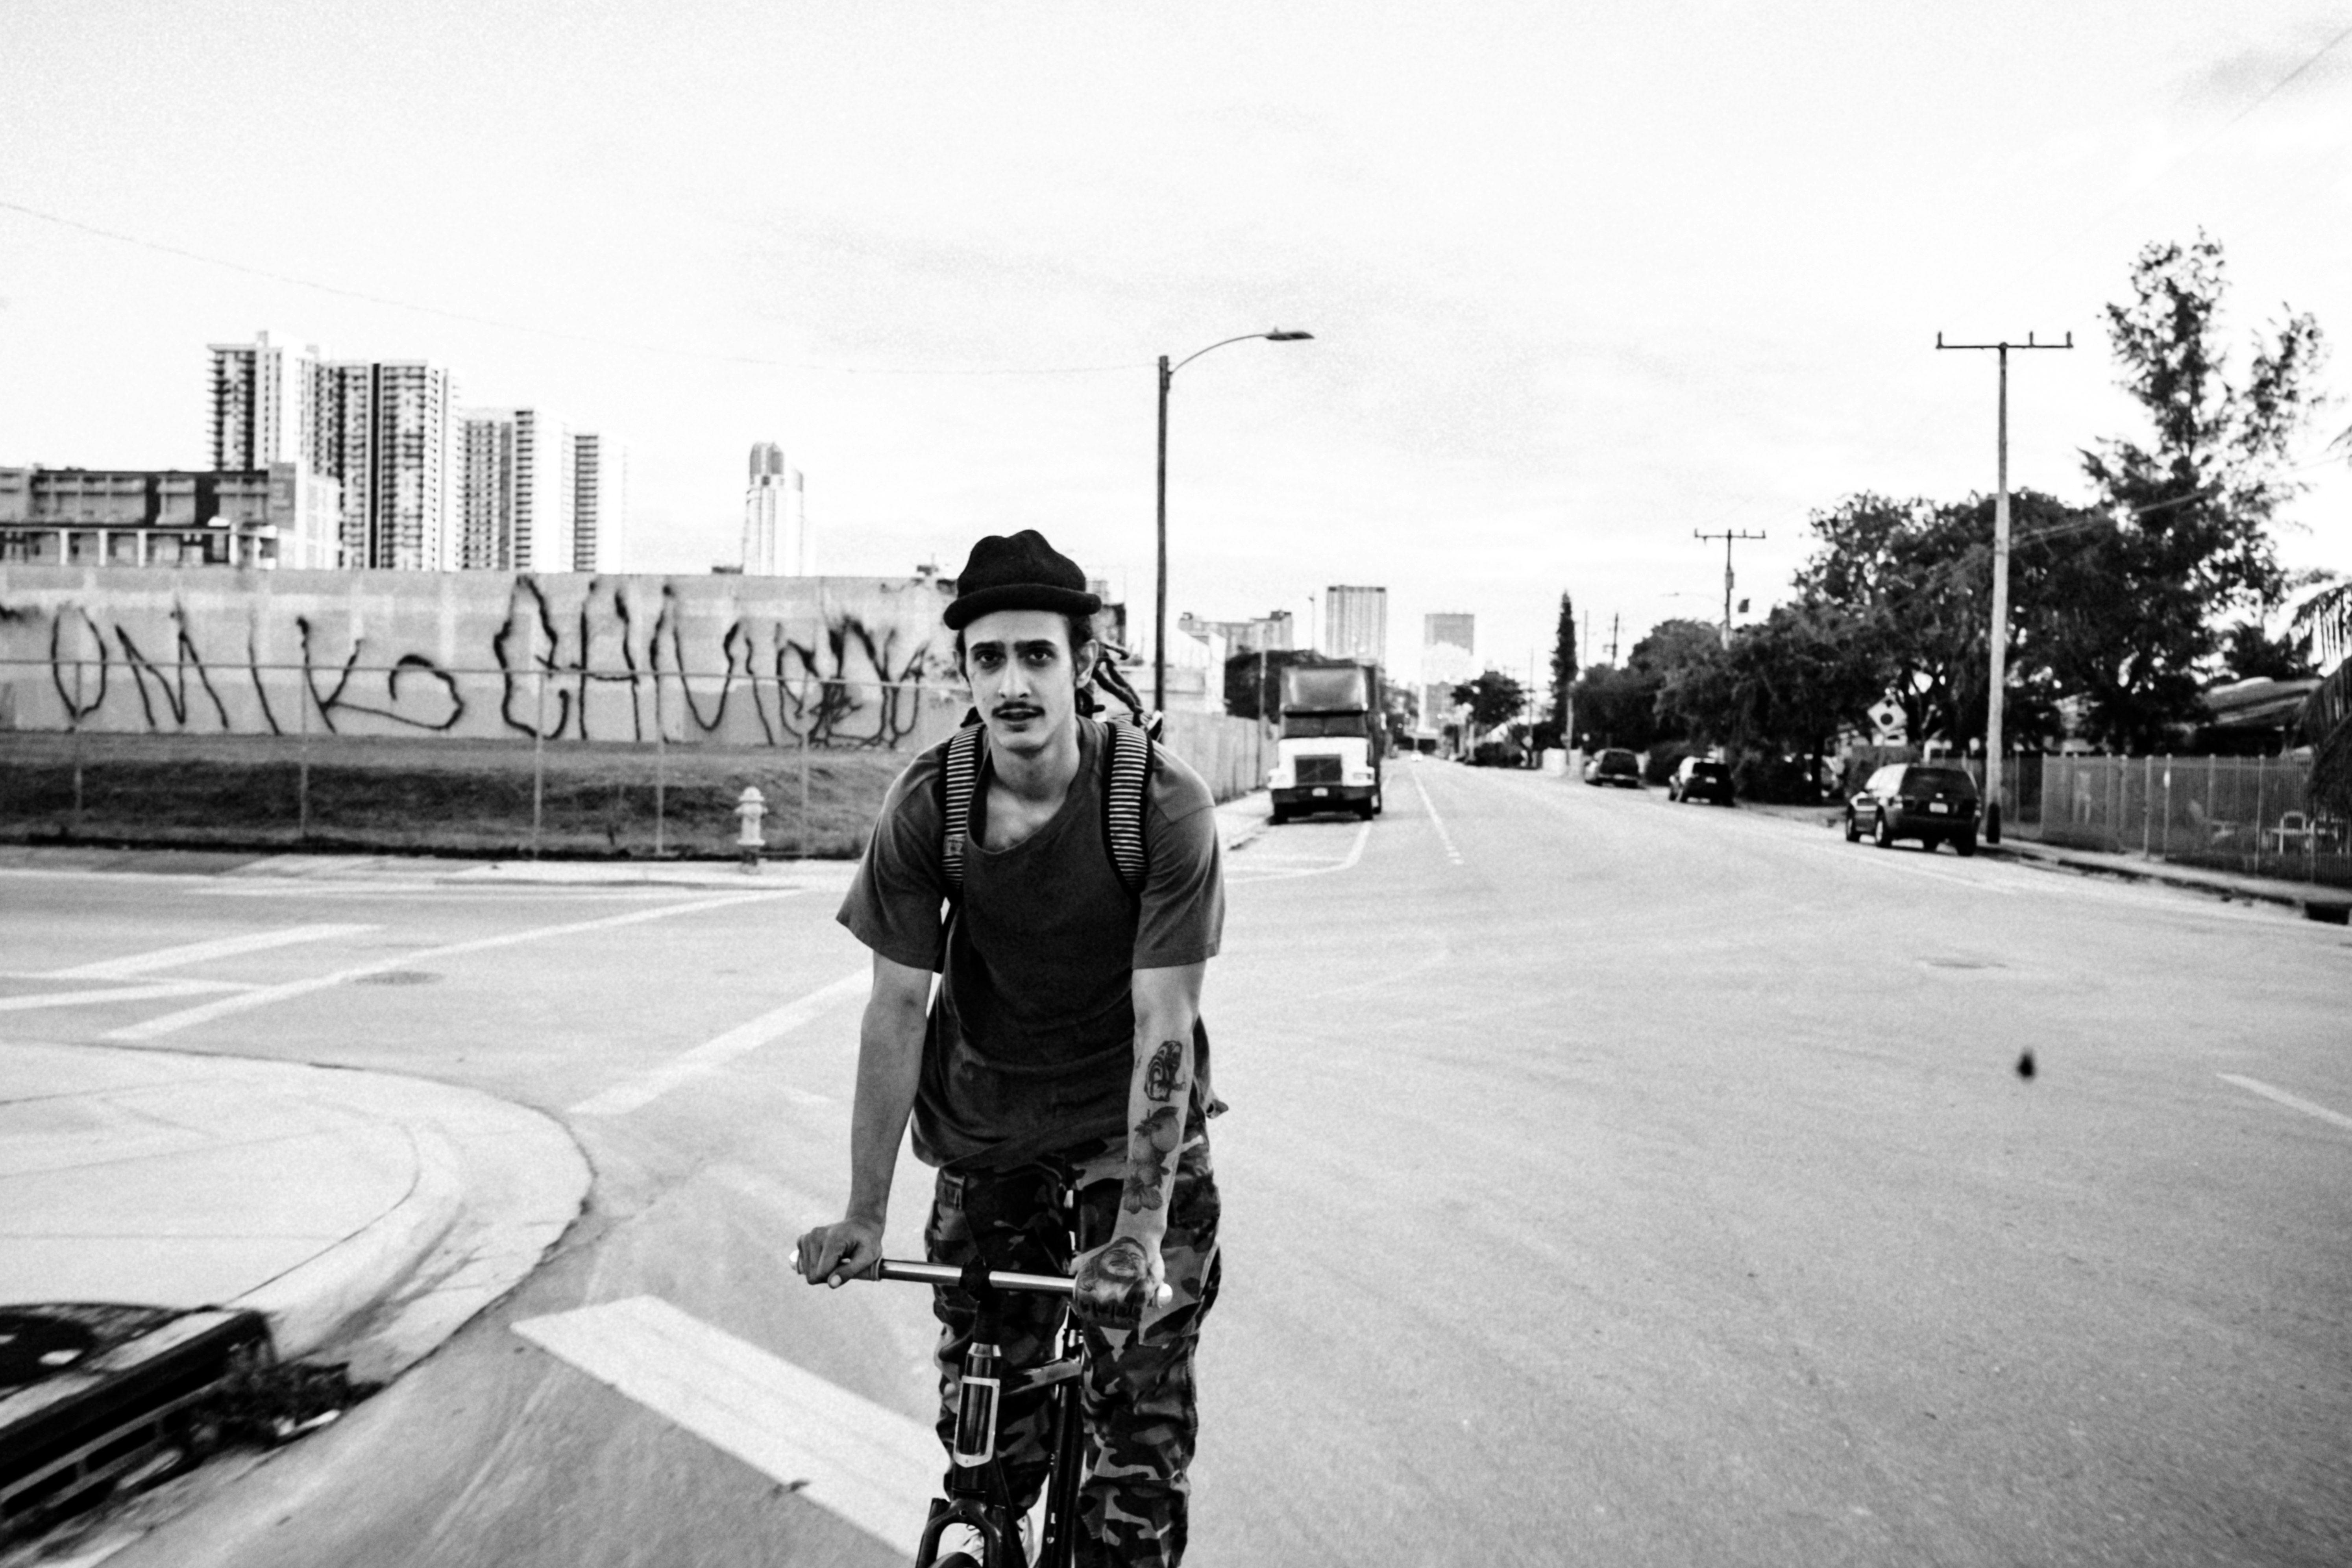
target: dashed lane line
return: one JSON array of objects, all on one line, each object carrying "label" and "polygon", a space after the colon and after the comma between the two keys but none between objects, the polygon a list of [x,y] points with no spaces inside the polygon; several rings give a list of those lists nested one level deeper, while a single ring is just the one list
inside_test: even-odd
[{"label": "dashed lane line", "polygon": [[1457,867],[1463,865],[1463,859],[1437,810],[1424,780],[1415,775],[1412,781],[1449,860]]},{"label": "dashed lane line", "polygon": [[656,1297],[641,1296],[516,1322],[515,1333],[895,1549],[910,1550],[920,1533],[942,1465],[941,1446],[928,1425],[860,1396],[688,1314]]},{"label": "dashed lane line", "polygon": [[722,910],[790,896],[796,889],[740,894],[671,904],[581,921],[573,921],[405,952],[299,981],[257,988],[110,1031],[102,1039],[136,1044],[227,1016],[342,984],[364,977],[446,958],[677,916]]},{"label": "dashed lane line", "polygon": [[2260,1080],[2236,1074],[2221,1073],[2217,1075],[2221,1080],[2347,1131],[2352,1131],[2352,1117],[2308,1100]]},{"label": "dashed lane line", "polygon": [[[653,1068],[618,1083],[569,1108],[571,1115],[612,1116],[633,1112],[677,1087],[716,1072],[723,1066],[808,1023],[837,1005],[869,992],[872,971],[863,966],[813,993],[765,1013]],[[830,1103],[820,1097],[802,1094],[793,1096],[803,1103]]]}]

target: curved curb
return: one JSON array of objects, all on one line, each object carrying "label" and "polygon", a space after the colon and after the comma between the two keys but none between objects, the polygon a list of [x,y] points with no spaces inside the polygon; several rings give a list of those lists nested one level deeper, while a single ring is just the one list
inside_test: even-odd
[{"label": "curved curb", "polygon": [[261,1312],[269,1324],[276,1352],[281,1360],[298,1360],[331,1342],[339,1331],[357,1320],[416,1270],[456,1224],[466,1205],[460,1163],[447,1139],[430,1127],[405,1127],[417,1160],[415,1181],[403,1199],[363,1228],[228,1304]]}]

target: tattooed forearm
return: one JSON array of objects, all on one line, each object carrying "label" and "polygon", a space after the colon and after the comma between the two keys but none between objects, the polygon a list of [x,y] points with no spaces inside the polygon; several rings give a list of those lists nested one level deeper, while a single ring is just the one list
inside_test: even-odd
[{"label": "tattooed forearm", "polygon": [[1164,1103],[1173,1099],[1184,1083],[1184,1049],[1182,1041],[1165,1040],[1158,1047],[1147,1068],[1144,1089],[1147,1098],[1156,1103]]},{"label": "tattooed forearm", "polygon": [[1129,1214],[1159,1209],[1162,1206],[1168,1154],[1177,1149],[1181,1137],[1181,1108],[1170,1104],[1151,1111],[1131,1129],[1121,1205]]}]

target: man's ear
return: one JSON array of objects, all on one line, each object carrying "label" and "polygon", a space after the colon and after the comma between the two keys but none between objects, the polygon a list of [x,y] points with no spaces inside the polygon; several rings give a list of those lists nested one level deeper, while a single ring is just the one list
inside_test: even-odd
[{"label": "man's ear", "polygon": [[1076,685],[1082,688],[1091,679],[1095,669],[1102,656],[1102,645],[1097,639],[1089,638],[1077,651],[1074,658]]}]

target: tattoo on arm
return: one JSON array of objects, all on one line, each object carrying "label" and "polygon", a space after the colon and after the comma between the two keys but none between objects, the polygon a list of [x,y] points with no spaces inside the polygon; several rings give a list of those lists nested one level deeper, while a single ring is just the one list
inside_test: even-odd
[{"label": "tattoo on arm", "polygon": [[1173,1105],[1165,1105],[1150,1112],[1131,1129],[1121,1206],[1131,1214],[1162,1207],[1166,1155],[1178,1147],[1181,1133],[1181,1109]]},{"label": "tattoo on arm", "polygon": [[1171,1100],[1183,1083],[1182,1042],[1171,1039],[1163,1042],[1158,1047],[1147,1068],[1144,1089],[1147,1098],[1157,1104]]}]

